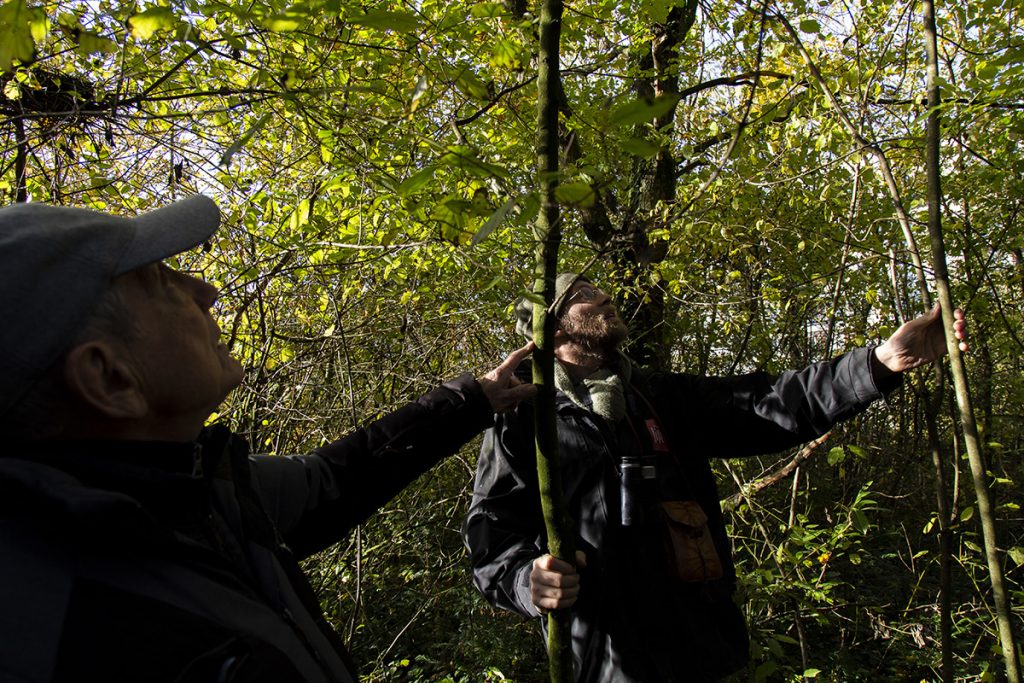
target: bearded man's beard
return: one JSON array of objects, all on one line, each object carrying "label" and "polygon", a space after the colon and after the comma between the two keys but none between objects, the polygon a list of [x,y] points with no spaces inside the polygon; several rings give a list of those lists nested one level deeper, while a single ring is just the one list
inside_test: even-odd
[{"label": "bearded man's beard", "polygon": [[612,318],[607,318],[603,316],[579,316],[565,315],[560,322],[561,328],[568,339],[576,344],[584,351],[592,355],[605,359],[614,357],[619,346],[627,337],[628,331],[621,319],[616,316]]}]

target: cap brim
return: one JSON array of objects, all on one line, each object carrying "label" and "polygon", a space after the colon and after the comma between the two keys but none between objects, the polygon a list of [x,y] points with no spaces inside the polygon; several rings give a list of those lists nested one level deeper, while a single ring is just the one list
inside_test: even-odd
[{"label": "cap brim", "polygon": [[132,219],[136,229],[134,237],[119,261],[115,276],[175,255],[192,248],[208,240],[216,231],[220,223],[220,211],[213,200],[203,195],[194,195],[178,202],[144,213]]}]

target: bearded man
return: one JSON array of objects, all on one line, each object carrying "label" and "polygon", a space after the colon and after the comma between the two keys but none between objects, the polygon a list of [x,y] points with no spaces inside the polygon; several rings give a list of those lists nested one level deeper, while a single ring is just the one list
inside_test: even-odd
[{"label": "bearded man", "polygon": [[[900,385],[902,372],[934,360],[946,352],[939,309],[903,325],[881,346],[854,350],[842,356],[776,377],[760,372],[728,378],[657,372],[635,366],[618,351],[628,332],[607,294],[579,274],[564,273],[557,278],[554,311],[559,323],[554,339],[557,426],[564,492],[577,533],[576,566],[547,554],[536,472],[532,403],[523,401],[516,410],[498,416],[485,437],[477,469],[473,499],[463,529],[476,585],[492,604],[533,618],[555,609],[571,608],[576,680],[596,683],[623,682],[715,681],[742,668],[748,662],[748,638],[743,617],[733,598],[737,578],[709,458],[775,453],[820,436],[837,423],[855,415]],[[517,306],[517,330],[529,338],[532,332],[532,304],[524,299]],[[956,335],[963,339],[963,315],[957,310]]]}]

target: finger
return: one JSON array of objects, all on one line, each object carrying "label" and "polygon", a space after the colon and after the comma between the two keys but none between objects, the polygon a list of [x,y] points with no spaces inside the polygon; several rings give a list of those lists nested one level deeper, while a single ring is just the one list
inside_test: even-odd
[{"label": "finger", "polygon": [[578,569],[585,569],[587,565],[585,553],[581,550],[576,550],[575,555],[576,561],[576,565]]},{"label": "finger", "polygon": [[557,596],[564,594],[578,592],[579,588],[579,579],[578,575],[570,575],[558,573],[539,573],[531,576],[532,591],[540,595]]},{"label": "finger", "polygon": [[563,560],[557,558],[549,554],[545,554],[534,561],[534,568],[551,572],[556,572],[560,574],[575,574],[575,568],[569,563]]},{"label": "finger", "polygon": [[521,383],[508,389],[508,397],[512,402],[517,403],[533,396],[537,393],[538,387],[533,384],[525,384]]},{"label": "finger", "polygon": [[513,370],[532,352],[535,347],[534,341],[530,341],[525,345],[514,351],[503,361],[495,368],[495,372],[499,375],[505,374]]}]

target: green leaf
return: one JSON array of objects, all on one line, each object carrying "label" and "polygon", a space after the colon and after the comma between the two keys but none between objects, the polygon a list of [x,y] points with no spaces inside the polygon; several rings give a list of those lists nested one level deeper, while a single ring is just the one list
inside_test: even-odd
[{"label": "green leaf", "polygon": [[146,40],[159,30],[173,28],[178,18],[169,7],[153,7],[129,17],[128,23],[132,36],[138,39]]},{"label": "green leaf", "polygon": [[516,42],[505,39],[497,39],[492,46],[492,55],[490,60],[490,64],[495,67],[515,69],[521,67],[520,48]]},{"label": "green leaf", "polygon": [[648,14],[653,22],[662,24],[666,22],[667,20],[671,5],[676,4],[670,0],[644,0],[644,6]]},{"label": "green leaf", "polygon": [[32,60],[35,49],[31,24],[32,17],[24,0],[10,0],[0,7],[0,70],[8,72],[12,69],[14,61],[25,63]]},{"label": "green leaf", "polygon": [[351,23],[368,28],[383,30],[390,30],[402,33],[414,32],[419,26],[419,19],[417,15],[407,12],[372,9],[363,14],[350,19]]},{"label": "green leaf", "polygon": [[754,679],[755,683],[761,683],[765,681],[777,671],[778,665],[773,661],[769,660],[758,665],[754,673]]},{"label": "green leaf", "polygon": [[869,458],[868,452],[863,448],[859,446],[855,445],[848,445],[849,451],[857,457],[865,460]]},{"label": "green leaf", "polygon": [[482,241],[496,228],[502,223],[518,202],[518,198],[513,197],[508,200],[491,215],[485,223],[472,238],[471,245],[479,244]]},{"label": "green leaf", "polygon": [[474,18],[492,18],[504,16],[506,13],[505,7],[502,3],[494,2],[480,2],[472,5],[470,11],[470,16]]},{"label": "green leaf", "polygon": [[479,158],[472,147],[464,145],[450,145],[446,153],[439,158],[438,163],[442,165],[460,169],[480,178],[509,178],[509,173],[504,167],[486,162]]},{"label": "green leaf", "polygon": [[858,532],[865,535],[869,529],[869,522],[865,514],[860,510],[852,510],[850,514],[851,523]]},{"label": "green leaf", "polygon": [[1007,554],[1017,566],[1024,566],[1024,547],[1015,546],[1007,550]]},{"label": "green leaf", "polygon": [[286,33],[295,31],[302,27],[306,22],[302,19],[298,17],[290,15],[275,15],[264,19],[262,23],[266,28],[273,32],[282,33]]},{"label": "green leaf", "polygon": [[813,19],[805,19],[800,21],[799,27],[801,32],[813,34],[818,34],[820,31],[820,27],[819,22]]},{"label": "green leaf", "polygon": [[845,451],[841,446],[831,448],[827,455],[827,460],[828,464],[833,466],[843,462],[846,457]]},{"label": "green leaf", "polygon": [[590,184],[582,182],[573,182],[560,185],[555,189],[555,198],[561,204],[584,207],[592,206],[596,198],[596,196]]},{"label": "green leaf", "polygon": [[34,8],[29,11],[31,16],[30,21],[30,29],[33,40],[38,43],[44,40],[49,33],[50,25],[50,21],[42,8]]},{"label": "green leaf", "polygon": [[654,100],[638,99],[615,108],[609,116],[609,124],[615,126],[634,125],[650,121],[669,112],[679,100],[679,96],[675,94],[664,94],[657,96]]},{"label": "green leaf", "polygon": [[105,54],[111,54],[115,52],[117,48],[116,43],[108,39],[102,37],[92,32],[83,30],[77,34],[77,39],[80,55],[87,56],[98,53]]},{"label": "green leaf", "polygon": [[821,672],[821,670],[816,668],[807,668],[803,673],[803,678],[814,678],[818,676]]},{"label": "green leaf", "polygon": [[418,192],[428,185],[433,179],[437,170],[436,166],[430,165],[418,171],[407,178],[398,186],[397,193],[401,196],[409,196]]},{"label": "green leaf", "polygon": [[650,158],[658,154],[661,149],[661,147],[645,139],[637,137],[632,137],[622,143],[623,150],[632,155],[644,158]]},{"label": "green leaf", "polygon": [[975,510],[973,506],[969,506],[962,510],[960,517],[960,522],[966,522],[973,518]]}]

